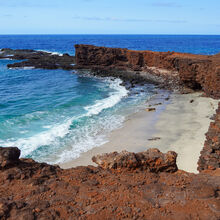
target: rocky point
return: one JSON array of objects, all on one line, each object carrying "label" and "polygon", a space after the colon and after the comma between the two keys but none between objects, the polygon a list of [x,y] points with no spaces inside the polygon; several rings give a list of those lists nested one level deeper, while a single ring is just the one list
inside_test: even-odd
[{"label": "rocky point", "polygon": [[13,64],[7,64],[8,68],[20,68],[29,67],[33,68],[50,69],[59,69],[70,70],[74,69],[75,59],[74,57],[66,53],[67,54],[56,54],[49,52],[40,51],[23,49],[24,50],[15,50],[7,48],[5,48],[0,50],[0,59],[4,59],[21,60],[21,62],[17,62]]}]

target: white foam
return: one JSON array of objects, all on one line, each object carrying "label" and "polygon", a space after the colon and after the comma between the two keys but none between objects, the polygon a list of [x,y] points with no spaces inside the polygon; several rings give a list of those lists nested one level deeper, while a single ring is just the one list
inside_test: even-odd
[{"label": "white foam", "polygon": [[25,131],[20,131],[20,134],[23,134],[28,133],[28,130],[23,130]]},{"label": "white foam", "polygon": [[100,146],[108,142],[108,138],[107,137],[108,133],[117,128],[119,128],[124,120],[124,116],[111,116],[104,118],[100,118],[98,122],[97,120],[94,125],[91,126],[91,124],[81,128],[78,130],[74,131],[74,135],[71,140],[71,145],[66,148],[59,153],[57,155],[56,159],[52,161],[49,162],[54,163],[63,163],[79,157],[81,153],[86,152],[92,149],[92,148]]},{"label": "white foam", "polygon": [[27,66],[29,67],[24,67],[20,69],[27,70],[31,70],[36,68],[33,66]]},{"label": "white foam", "polygon": [[50,130],[43,132],[40,133],[34,136],[27,138],[21,138],[15,141],[11,141],[9,140],[5,142],[4,143],[1,139],[0,141],[0,145],[4,147],[15,146],[16,146],[21,149],[22,155],[20,155],[24,157],[26,156],[38,148],[39,146],[48,145],[52,144],[58,138],[63,138],[69,131],[69,126],[71,125],[72,121],[73,120],[67,120],[66,122],[62,124],[58,124],[54,126]]},{"label": "white foam", "polygon": [[62,56],[64,55],[61,53],[56,52],[52,52],[51,55],[55,55]]},{"label": "white foam", "polygon": [[[91,128],[91,124],[77,130],[73,137],[71,146],[67,149],[62,151],[59,155],[57,159],[52,163],[61,163],[66,162],[72,159],[79,157],[82,152],[85,152],[95,147],[100,146],[108,142],[107,135],[109,132],[121,126],[124,120],[124,117],[119,115],[111,115],[110,117],[100,118],[99,121],[95,121]],[[128,90],[124,87],[120,85],[122,81],[119,79],[106,79],[106,82],[108,82],[110,88],[116,90],[109,94],[109,97],[98,101],[93,105],[85,107],[85,110],[87,110],[86,114],[81,117],[86,116],[88,117],[93,115],[97,115],[103,110],[114,106],[121,101],[123,97],[127,96]]]},{"label": "white foam", "polygon": [[63,54],[58,52],[53,52],[45,50],[37,50],[37,51],[49,53],[49,54],[54,55],[63,56]]},{"label": "white foam", "polygon": [[116,90],[112,92],[111,92],[108,98],[103,99],[101,100],[97,100],[96,103],[90,106],[85,107],[84,109],[87,110],[87,116],[95,115],[99,114],[102,110],[113,107],[115,105],[120,102],[122,98],[127,96],[128,92],[128,91],[125,87],[120,85],[123,82],[119,79],[115,79],[115,80],[108,79],[108,80],[110,84],[109,88]]},{"label": "white foam", "polygon": [[16,70],[32,70],[36,68],[33,66],[28,66],[26,67],[11,67],[8,69],[13,70],[11,69]]},{"label": "white foam", "polygon": [[1,59],[0,60],[13,60],[10,58],[3,58]]},{"label": "white foam", "polygon": [[[109,87],[114,90],[110,93],[108,98],[96,101],[96,103],[90,106],[84,107],[87,111],[86,113],[78,117],[74,117],[70,118],[63,123],[54,125],[48,125],[43,127],[49,130],[37,134],[31,137],[27,138],[21,138],[17,140],[10,140],[6,141],[0,140],[0,145],[4,147],[15,146],[21,149],[22,155],[20,156],[24,157],[30,154],[40,147],[40,146],[49,145],[56,148],[59,153],[53,152],[57,155],[52,156],[48,155],[48,158],[54,158],[45,162],[58,163],[63,162],[79,157],[82,152],[85,152],[97,146],[99,146],[107,142],[107,138],[106,134],[122,125],[124,117],[119,115],[112,115],[101,118],[96,119],[90,118],[90,116],[99,114],[102,110],[113,107],[115,105],[124,97],[127,96],[128,92],[124,87],[119,84],[123,81],[118,79],[112,80],[108,78]],[[73,130],[74,134],[69,133],[71,132],[70,126],[75,122],[73,121],[84,117],[89,117],[89,123],[85,125]],[[70,139],[69,146],[64,145],[64,151],[62,148],[61,139],[65,137],[67,134]],[[57,148],[54,146],[59,146]]]},{"label": "white foam", "polygon": [[48,129],[52,127],[51,125],[46,125],[48,126],[43,126],[43,128]]}]

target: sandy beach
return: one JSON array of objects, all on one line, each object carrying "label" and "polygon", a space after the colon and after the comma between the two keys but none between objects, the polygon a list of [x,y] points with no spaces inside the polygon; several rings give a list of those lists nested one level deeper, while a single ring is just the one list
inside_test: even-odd
[{"label": "sandy beach", "polygon": [[[138,152],[143,151],[149,148],[157,148],[163,152],[166,152],[172,150],[178,153],[177,166],[181,169],[190,172],[197,173],[197,162],[205,140],[205,134],[207,131],[213,114],[214,114],[217,107],[218,101],[213,99],[201,96],[201,93],[185,94],[170,94],[172,95],[166,93],[158,95],[144,106],[140,111],[128,117],[125,121],[122,128],[112,131],[108,138],[109,142],[101,146],[94,148],[88,152],[82,153],[80,157],[72,161],[59,165],[63,168],[69,168],[77,166],[96,165],[90,160],[94,155],[116,151],[120,152],[120,151],[125,150],[133,152]],[[146,111],[148,107],[156,108],[156,111]]]}]

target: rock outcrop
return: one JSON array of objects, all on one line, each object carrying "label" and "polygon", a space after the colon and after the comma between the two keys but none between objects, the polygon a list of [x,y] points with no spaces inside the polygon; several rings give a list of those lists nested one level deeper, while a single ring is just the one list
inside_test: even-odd
[{"label": "rock outcrop", "polygon": [[20,154],[20,150],[18,148],[12,147],[10,148],[0,148],[0,168],[4,168],[8,166],[16,164],[19,160]]},{"label": "rock outcrop", "polygon": [[115,152],[108,154],[99,155],[95,156],[92,158],[93,162],[94,162],[100,166],[105,169],[134,169],[141,168],[142,170],[146,170],[150,172],[156,172],[154,173],[163,172],[176,172],[178,169],[176,163],[176,159],[177,155],[175,152],[171,151],[165,154],[161,153],[158,149],[150,149],[146,151],[139,153],[132,153],[125,151],[120,152],[122,153]]},{"label": "rock outcrop", "polygon": [[[90,45],[75,45],[76,53],[75,55],[76,59],[77,68],[86,68],[100,70],[102,75],[106,74],[107,76],[109,71],[115,73],[111,70],[124,70],[124,73],[120,73],[118,76],[122,78],[127,76],[130,70],[138,72],[139,78],[143,80],[149,78],[149,74],[155,81],[163,82],[167,87],[168,80],[176,88],[178,84],[194,90],[203,90],[207,96],[215,98],[220,98],[220,54],[211,56],[201,55],[196,55],[183,53],[169,52],[136,51],[118,48],[114,48],[98,47]],[[145,72],[149,73],[147,74],[140,74]]]},{"label": "rock outcrop", "polygon": [[[79,167],[66,170],[62,170],[57,166],[53,166],[42,163],[38,163],[30,159],[18,159],[18,148],[0,148],[0,159],[5,163],[10,165],[0,169],[0,219],[42,219],[121,219],[143,219],[156,220],[165,219],[169,220],[202,219],[206,220],[211,219],[216,220],[220,218],[220,174],[219,170],[211,171],[207,173],[195,174],[173,169],[173,164],[177,155],[172,152],[165,154],[160,153],[158,150],[154,149],[138,154],[127,153],[118,154],[115,153],[96,157],[96,161],[102,166],[95,167],[91,166],[85,167]],[[143,161],[142,163],[137,166],[137,160],[135,159],[137,155],[141,156]],[[116,162],[117,166],[111,165],[115,158],[115,154],[117,158]],[[161,164],[165,164],[167,160],[166,169],[161,168]],[[144,170],[143,167],[149,167]],[[144,162],[145,158],[148,162]],[[147,169],[150,167],[154,169]]]},{"label": "rock outcrop", "polygon": [[214,170],[220,168],[220,101],[216,113],[217,114],[213,117],[214,121],[215,122],[211,122],[210,125],[208,132],[206,134],[206,139],[204,147],[202,151],[201,150],[201,155],[198,162],[198,169],[200,172],[206,170]]},{"label": "rock outcrop", "polygon": [[59,69],[70,70],[74,69],[75,59],[74,57],[69,55],[70,54],[63,54],[61,55],[48,52],[32,50],[14,50],[7,48],[5,48],[0,50],[0,59],[25,60],[24,61],[13,63],[15,64],[7,64],[8,68],[21,68],[28,67],[46,69]]}]

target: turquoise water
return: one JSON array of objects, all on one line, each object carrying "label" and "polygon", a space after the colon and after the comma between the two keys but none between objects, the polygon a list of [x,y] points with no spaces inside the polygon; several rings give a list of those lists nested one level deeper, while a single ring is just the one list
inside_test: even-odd
[{"label": "turquoise water", "polygon": [[[120,85],[121,81],[118,79],[103,79],[91,77],[87,75],[81,75],[76,71],[52,70],[28,69],[7,69],[6,64],[16,62],[9,60],[0,60],[0,146],[18,146],[22,151],[22,157],[30,157],[38,161],[42,161],[52,163],[64,162],[79,157],[80,153],[107,142],[108,140],[107,136],[109,132],[121,126],[126,117],[139,109],[148,99],[152,97],[155,91],[153,85],[146,85],[144,89],[140,87],[135,89],[139,91],[138,94],[134,91],[130,92],[124,87]],[[0,36],[0,48],[10,47],[15,49],[19,48],[43,50],[61,53],[67,52],[74,55],[74,50],[73,45],[77,43],[82,43],[116,47],[124,47],[141,50],[148,49],[161,51],[176,50],[174,51],[210,54],[216,53],[220,51],[220,36],[165,36],[161,35],[153,36],[117,35],[113,36],[97,35],[72,35],[26,36]]]},{"label": "turquoise water", "polygon": [[79,156],[81,152],[85,152],[93,147],[106,143],[107,139],[106,135],[112,130],[121,126],[126,116],[137,110],[138,106],[148,97],[152,95],[152,86],[149,85],[149,90],[138,95],[136,94],[131,95],[123,86],[120,86],[121,80],[117,79],[102,79],[80,75],[76,72],[72,72],[60,70],[18,69],[7,69],[5,65],[14,61],[0,60],[0,98],[1,102],[0,107],[0,146],[18,146],[22,151],[22,157],[30,157],[40,161],[44,161],[52,163],[64,162]]}]

